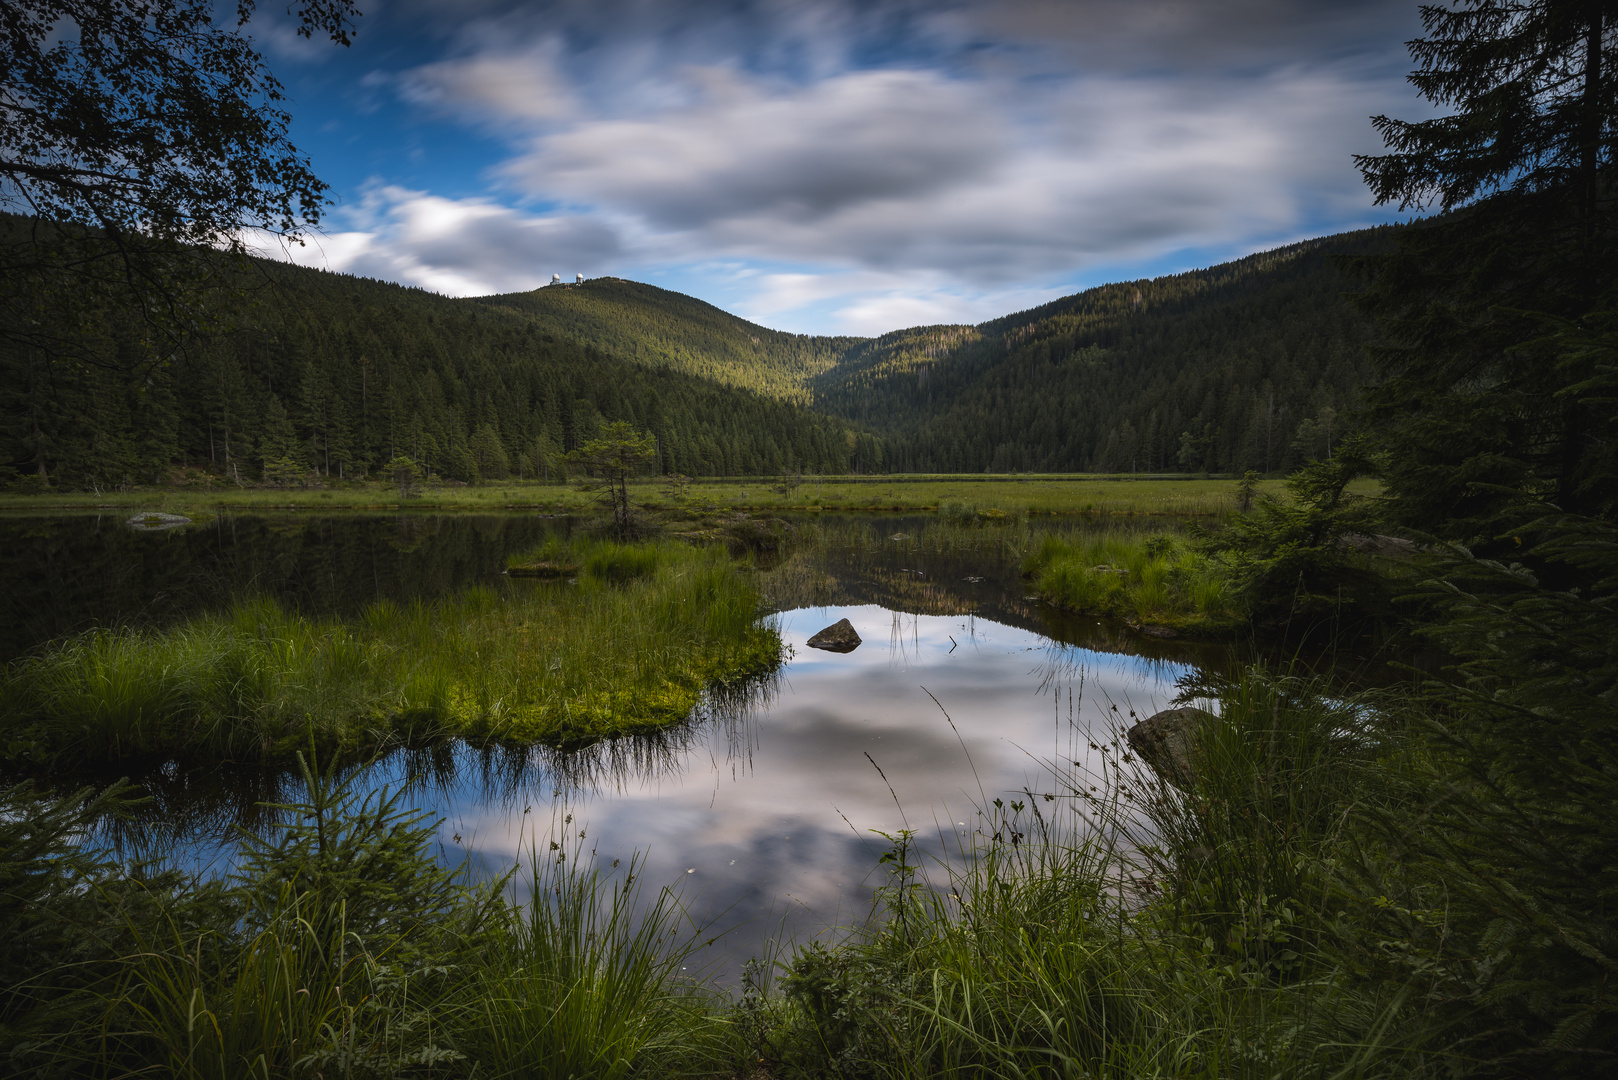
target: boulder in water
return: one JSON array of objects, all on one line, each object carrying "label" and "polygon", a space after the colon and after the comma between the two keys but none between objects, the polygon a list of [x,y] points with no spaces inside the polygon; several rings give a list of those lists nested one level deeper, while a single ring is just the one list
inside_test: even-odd
[{"label": "boulder in water", "polygon": [[1194,781],[1198,729],[1206,722],[1216,718],[1205,710],[1187,706],[1159,712],[1133,725],[1126,734],[1128,744],[1162,779],[1178,787],[1189,788]]},{"label": "boulder in water", "polygon": [[814,648],[841,653],[851,652],[861,644],[861,639],[848,619],[845,618],[823,629],[808,639],[807,645]]}]

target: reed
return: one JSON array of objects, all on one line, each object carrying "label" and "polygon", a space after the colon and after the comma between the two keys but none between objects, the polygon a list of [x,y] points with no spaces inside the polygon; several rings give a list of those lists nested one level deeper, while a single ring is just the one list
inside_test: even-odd
[{"label": "reed", "polygon": [[1221,562],[1190,547],[1180,535],[1121,527],[1089,532],[1045,533],[1031,544],[1021,566],[1025,575],[1033,578],[1039,595],[1053,604],[1070,610],[1168,626],[1191,633],[1226,633],[1243,625],[1246,616],[1231,585],[1228,570]]},{"label": "reed", "polygon": [[535,901],[517,913],[489,953],[469,1002],[457,1013],[461,1044],[486,1076],[566,1080],[575,1076],[612,1080],[633,1075],[692,1075],[723,1053],[723,1033],[717,1022],[719,996],[695,979],[683,976],[702,944],[699,928],[686,924],[681,910],[667,889],[643,904],[637,862],[631,859],[624,879],[612,880],[575,848],[558,858],[530,854],[530,873]]},{"label": "reed", "polygon": [[286,805],[279,840],[243,840],[234,875],[162,896],[154,916],[126,926],[136,947],[111,964],[114,974],[85,990],[100,1018],[59,1034],[51,1054],[31,1057],[50,1075],[91,1076],[154,1072],[186,1080],[288,1077],[452,1076],[550,1078],[711,1073],[726,1044],[715,994],[680,974],[701,942],[676,903],[667,890],[643,904],[634,864],[616,881],[576,849],[531,857],[527,902],[461,867],[445,869],[433,857],[437,826],[386,792],[362,795],[352,782],[305,767],[306,798]]},{"label": "reed", "polygon": [[1375,794],[1374,763],[1391,749],[1365,722],[1368,701],[1333,699],[1318,682],[1249,671],[1223,686],[1220,711],[1198,735],[1195,779],[1184,789],[1160,781],[1114,737],[1104,743],[1104,765],[1095,775],[1052,762],[1046,789],[985,806],[982,827],[940,865],[912,864],[902,835],[886,861],[892,875],[872,924],[840,948],[801,951],[782,984],[798,1008],[773,1038],[782,1064],[817,1076],[1097,1078],[1437,1076],[1456,1061],[1423,1051],[1411,1021],[1419,1015],[1400,987],[1361,981],[1330,946],[1331,936],[1356,908],[1333,873],[1356,805]]},{"label": "reed", "polygon": [[385,742],[449,736],[571,745],[678,723],[688,715],[706,687],[774,669],[781,647],[772,623],[759,621],[759,601],[748,579],[723,553],[670,542],[620,546],[598,541],[565,554],[584,568],[574,583],[516,581],[436,602],[379,602],[352,620],[310,619],[260,600],[166,629],[100,629],[68,639],[9,666],[0,677],[0,735],[10,758],[57,762],[203,754],[241,761],[285,761],[310,742],[326,751],[356,752]]}]

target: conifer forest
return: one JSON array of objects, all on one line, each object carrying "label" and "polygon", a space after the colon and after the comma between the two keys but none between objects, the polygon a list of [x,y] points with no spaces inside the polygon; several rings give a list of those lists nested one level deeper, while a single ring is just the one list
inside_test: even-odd
[{"label": "conifer forest", "polygon": [[[1365,121],[1381,149],[1343,159],[1382,224],[1286,243],[1203,268],[1102,284],[1002,317],[845,335],[778,331],[683,293],[612,275],[459,297],[271,256],[356,218],[293,138],[296,101],[271,72],[351,49],[373,26],[351,0],[221,6],[209,0],[7,0],[0,15],[0,1068],[28,1080],[506,1077],[552,1080],[1577,1080],[1618,1075],[1618,9],[1604,0],[1441,0],[1415,8],[1402,110]],[[767,82],[733,56],[651,123],[593,116],[598,140],[638,131],[671,236],[696,237],[693,215],[769,187],[756,162],[803,133],[773,119],[821,92],[770,83],[769,132],[707,148],[672,125],[725,110]],[[963,66],[932,83],[916,57],[978,7],[914,18],[847,86],[915,89],[904,117],[953,101],[946,155],[971,138]],[[846,129],[859,183],[941,185],[933,159],[899,138],[867,138],[864,105]],[[573,101],[503,55],[468,79],[549,124]],[[621,27],[577,35],[560,3],[542,57],[595,56]],[[680,170],[715,159],[746,174],[733,192],[680,193]],[[713,265],[808,290],[788,253]],[[592,141],[551,158],[524,127],[521,162],[571,177]],[[368,229],[420,191],[365,181]],[[1071,11],[1007,4],[989,21],[1063,27]],[[481,253],[518,212],[474,197]],[[448,59],[389,85],[422,106]],[[736,13],[680,14],[710,47]],[[1196,5],[1167,5],[1145,18],[1166,41]],[[1033,64],[970,39],[972,63]],[[880,251],[859,272],[885,282],[901,253]],[[792,156],[792,183],[837,155]],[[794,230],[819,204],[781,197]],[[830,214],[793,242],[831,244]]]}]

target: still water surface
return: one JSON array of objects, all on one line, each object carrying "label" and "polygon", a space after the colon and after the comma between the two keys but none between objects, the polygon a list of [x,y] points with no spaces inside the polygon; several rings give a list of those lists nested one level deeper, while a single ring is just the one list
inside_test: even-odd
[{"label": "still water surface", "polygon": [[[572,756],[489,754],[456,747],[432,756],[397,754],[368,768],[360,787],[409,786],[409,801],[437,817],[445,859],[471,858],[490,872],[551,855],[552,841],[620,876],[638,855],[643,885],[675,887],[694,920],[728,932],[711,953],[716,974],[724,979],[773,936],[804,940],[862,919],[884,875],[877,858],[890,844],[879,833],[915,829],[924,852],[936,856],[970,841],[989,802],[1050,791],[1052,763],[1089,768],[1131,710],[1143,715],[1166,705],[1195,657],[1163,646],[1152,659],[1120,649],[1120,640],[1095,624],[1065,620],[1026,602],[1013,569],[898,553],[864,562],[860,573],[830,576],[818,606],[790,608],[775,615],[792,654],[780,673],[739,702],[713,702],[684,728],[657,739],[604,744]],[[108,520],[0,521],[19,555],[36,548],[26,568],[13,561],[7,603],[32,613],[6,643],[9,656],[55,634],[97,623],[164,622],[254,591],[312,611],[344,613],[381,596],[405,599],[500,582],[505,557],[564,524],[527,517],[299,518],[218,520],[163,536],[141,535]],[[225,868],[234,826],[268,824],[253,802],[297,796],[288,778],[177,774],[173,769],[151,782],[158,819],[178,861],[197,867]],[[930,576],[928,608],[965,614],[917,614],[881,584],[896,575]],[[851,620],[864,644],[844,655],[808,648],[806,638],[841,618]]]}]

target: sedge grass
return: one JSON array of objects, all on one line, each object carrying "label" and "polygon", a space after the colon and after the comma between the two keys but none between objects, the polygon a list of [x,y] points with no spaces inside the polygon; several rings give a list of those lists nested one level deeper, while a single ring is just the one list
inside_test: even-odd
[{"label": "sedge grass", "polygon": [[713,991],[684,975],[702,941],[697,928],[685,927],[682,910],[666,888],[644,903],[638,879],[639,863],[632,858],[623,880],[612,880],[576,849],[553,857],[529,856],[534,902],[515,912],[491,948],[469,1002],[458,1015],[461,1045],[488,1075],[561,1080],[580,1076],[612,1080],[635,1075],[701,1072],[703,1059],[724,1054],[724,1031],[715,1021],[718,1000]]},{"label": "sedge grass", "polygon": [[891,876],[873,924],[839,948],[804,950],[783,982],[797,1009],[773,1040],[784,1073],[902,1078],[1089,1078],[1119,1080],[1450,1075],[1455,1060],[1422,1050],[1421,1013],[1403,987],[1365,982],[1331,946],[1358,904],[1336,872],[1357,807],[1376,797],[1375,762],[1389,747],[1364,721],[1370,703],[1332,698],[1319,682],[1250,671],[1220,688],[1221,705],[1197,733],[1195,775],[1184,789],[1161,781],[1129,753],[1121,737],[1106,740],[1099,775],[1052,762],[1045,789],[983,808],[988,823],[939,867],[909,866],[903,837],[885,861]]},{"label": "sedge grass", "polygon": [[722,553],[669,542],[621,546],[602,542],[573,553],[586,569],[573,584],[514,582],[502,589],[474,588],[442,602],[376,603],[352,621],[311,619],[258,600],[164,630],[102,629],[64,640],[10,665],[0,677],[0,729],[12,759],[96,761],[131,757],[205,755],[239,761],[285,761],[305,746],[351,751],[388,741],[449,736],[569,745],[666,726],[684,719],[707,686],[771,670],[779,663],[780,643],[772,624],[759,622],[759,601],[747,579]]},{"label": "sedge grass", "polygon": [[1073,611],[1119,617],[1196,633],[1222,633],[1242,625],[1246,618],[1229,580],[1228,569],[1216,559],[1191,549],[1180,536],[1162,532],[1116,528],[1098,532],[1058,534],[1047,532],[1031,545],[1022,567],[1024,574],[1034,579],[1039,596],[1054,604]]},{"label": "sedge grass", "polygon": [[477,882],[468,863],[446,869],[433,857],[438,824],[402,806],[396,793],[360,794],[354,772],[343,782],[304,767],[307,797],[286,805],[280,840],[244,837],[230,877],[161,895],[125,928],[135,948],[105,962],[109,974],[83,991],[89,1005],[27,1048],[23,1059],[54,1076],[163,1075],[185,1080],[290,1077],[460,1076],[536,1080],[711,1073],[729,1048],[715,993],[682,976],[701,940],[673,897],[666,889],[646,904],[633,859],[625,874],[613,875],[575,848],[531,855],[525,900],[518,899],[516,871],[503,880]]}]

